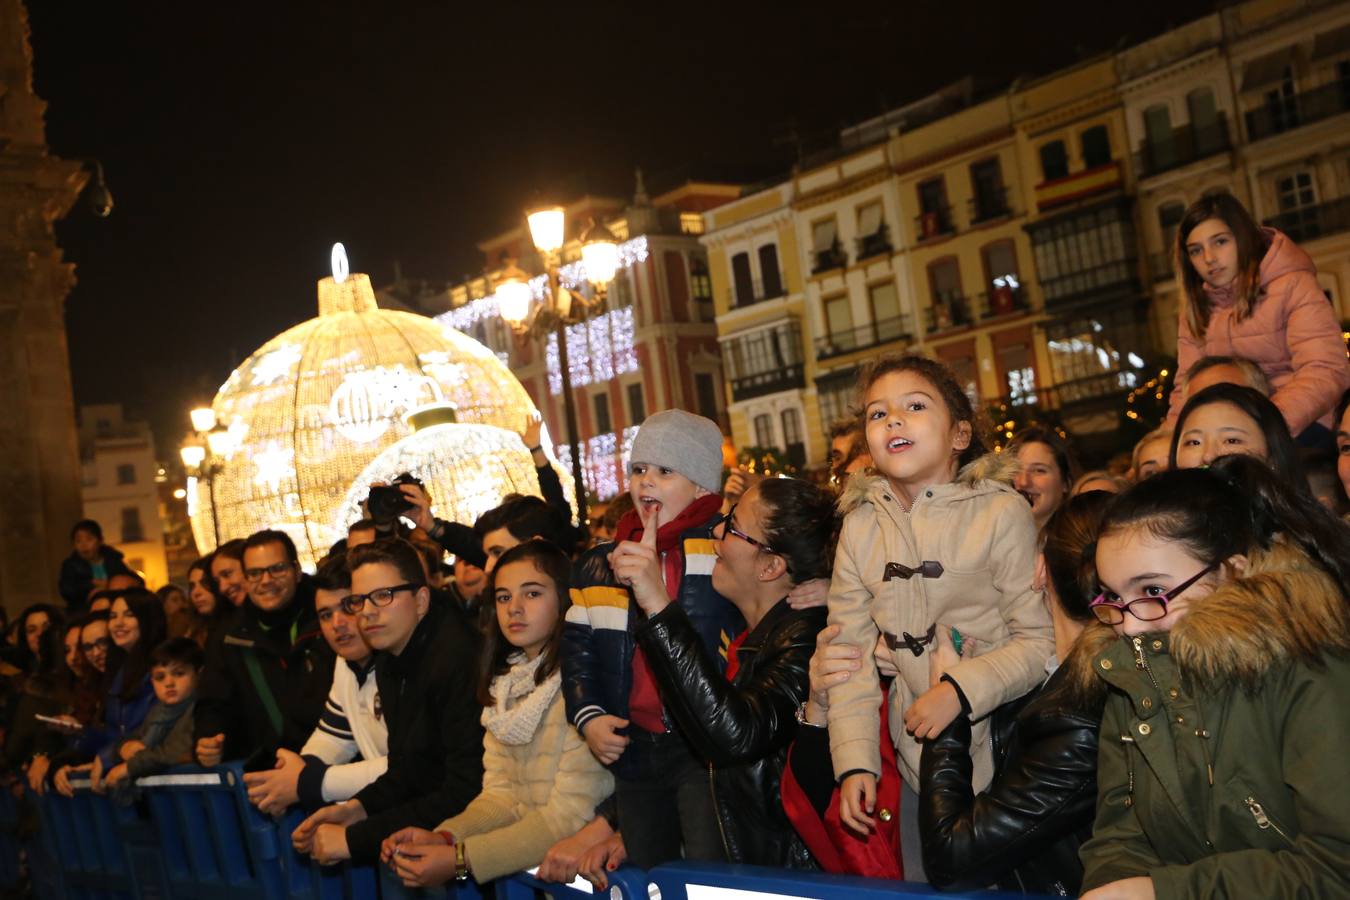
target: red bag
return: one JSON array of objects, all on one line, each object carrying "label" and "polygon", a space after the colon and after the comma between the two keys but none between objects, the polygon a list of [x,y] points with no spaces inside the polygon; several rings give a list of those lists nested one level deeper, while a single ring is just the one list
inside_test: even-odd
[{"label": "red bag", "polygon": [[901,777],[895,762],[896,752],[889,734],[888,693],[884,691],[880,711],[880,736],[881,776],[878,782],[873,832],[863,837],[844,827],[839,817],[840,792],[836,785],[823,820],[795,778],[792,767],[792,747],[781,780],[781,794],[784,810],[795,829],[822,868],[829,873],[904,880],[900,846],[900,811]]}]

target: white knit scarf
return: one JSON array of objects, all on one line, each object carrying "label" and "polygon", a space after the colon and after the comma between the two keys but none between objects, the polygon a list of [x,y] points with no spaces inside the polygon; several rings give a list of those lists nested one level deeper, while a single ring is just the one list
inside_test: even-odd
[{"label": "white knit scarf", "polygon": [[544,657],[542,653],[527,661],[523,653],[517,653],[508,659],[512,666],[507,672],[494,678],[491,685],[491,693],[496,705],[485,707],[482,716],[482,723],[501,744],[518,746],[528,744],[533,738],[540,721],[560,689],[561,673],[557,669],[541,684],[535,684],[535,674]]}]

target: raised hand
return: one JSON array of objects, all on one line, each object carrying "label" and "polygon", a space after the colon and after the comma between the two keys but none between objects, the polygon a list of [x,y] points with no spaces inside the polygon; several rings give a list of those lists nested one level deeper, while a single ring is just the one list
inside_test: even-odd
[{"label": "raised hand", "polygon": [[661,504],[653,504],[649,513],[643,520],[644,529],[641,542],[625,541],[617,546],[611,555],[611,565],[618,581],[630,587],[639,606],[648,616],[656,615],[670,603],[661,575],[660,554],[657,548],[658,522]]}]

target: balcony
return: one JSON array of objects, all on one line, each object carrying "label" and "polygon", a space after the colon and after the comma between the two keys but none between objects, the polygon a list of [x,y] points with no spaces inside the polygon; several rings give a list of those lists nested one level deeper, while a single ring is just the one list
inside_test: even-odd
[{"label": "balcony", "polygon": [[1350,81],[1342,80],[1325,86],[1296,94],[1291,97],[1268,101],[1261,106],[1246,113],[1245,118],[1249,140],[1253,142],[1350,111]]},{"label": "balcony", "polygon": [[1265,224],[1281,231],[1298,243],[1350,230],[1350,197],[1345,197],[1328,202],[1288,211],[1265,220]]},{"label": "balcony", "polygon": [[1030,310],[1027,292],[1019,286],[997,288],[979,295],[977,306],[981,323],[988,320],[1025,314]]},{"label": "balcony", "polygon": [[811,274],[815,275],[836,269],[843,268],[847,265],[847,256],[836,239],[828,249],[813,251]]},{"label": "balcony", "polygon": [[952,221],[950,207],[946,205],[942,205],[933,209],[927,210],[916,217],[916,240],[920,243],[939,239],[955,233],[955,228]]},{"label": "balcony", "polygon": [[1118,161],[1113,160],[1109,163],[1039,184],[1033,189],[1038,210],[1045,211],[1097,195],[1119,190],[1123,183],[1122,169]]},{"label": "balcony", "polygon": [[731,380],[733,400],[737,402],[787,390],[804,388],[804,366],[799,362],[786,365],[779,369],[751,374]]},{"label": "balcony", "polygon": [[1162,140],[1141,142],[1135,157],[1136,168],[1141,178],[1151,177],[1189,164],[1196,161],[1231,149],[1231,142],[1225,115],[1220,114],[1215,122],[1199,127],[1189,124],[1176,127]]},{"label": "balcony", "polygon": [[824,360],[852,352],[866,349],[890,342],[909,339],[911,335],[908,315],[902,315],[878,321],[845,331],[815,339],[815,347],[818,360]]},{"label": "balcony", "polygon": [[1005,186],[992,190],[986,190],[977,194],[968,201],[969,207],[970,221],[972,225],[979,224],[1011,216],[1012,212],[1007,199],[1009,189]]},{"label": "balcony", "polygon": [[925,309],[926,323],[926,332],[930,334],[958,329],[970,326],[973,322],[970,312],[967,298],[956,294],[943,299],[935,299],[932,306]]},{"label": "balcony", "polygon": [[786,291],[780,277],[777,283],[771,283],[766,287],[762,281],[754,280],[749,283],[736,286],[732,291],[736,303],[728,305],[735,308],[742,308],[762,302],[784,296]]},{"label": "balcony", "polygon": [[887,225],[883,222],[877,231],[870,235],[856,239],[856,248],[855,259],[859,261],[873,257],[891,253],[893,248],[889,238],[889,230]]}]

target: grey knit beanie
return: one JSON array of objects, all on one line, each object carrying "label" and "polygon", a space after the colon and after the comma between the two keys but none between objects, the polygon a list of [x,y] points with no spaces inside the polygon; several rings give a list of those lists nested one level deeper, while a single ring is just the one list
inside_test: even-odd
[{"label": "grey knit beanie", "polygon": [[630,464],[641,463],[672,469],[712,493],[720,493],[722,484],[722,452],[723,436],[717,424],[710,419],[679,409],[672,409],[657,413],[647,418],[640,427],[632,445]]}]

